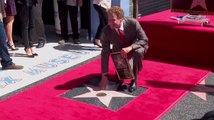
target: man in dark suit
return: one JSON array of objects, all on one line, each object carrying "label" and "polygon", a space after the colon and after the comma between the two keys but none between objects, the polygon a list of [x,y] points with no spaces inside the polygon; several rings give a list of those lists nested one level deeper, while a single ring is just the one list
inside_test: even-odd
[{"label": "man in dark suit", "polygon": [[[102,78],[100,82],[100,88],[102,89],[106,89],[106,85],[108,84],[108,79],[107,75],[108,71],[108,62],[111,51],[116,52],[120,52],[122,56],[127,58],[130,64],[132,69],[135,76],[135,79],[132,80],[128,88],[130,92],[132,92],[136,90],[137,86],[136,84],[139,71],[142,70],[143,64],[142,66],[142,61],[146,52],[148,48],[148,39],[145,33],[137,20],[132,18],[125,18],[124,16],[124,12],[120,7],[116,6],[112,7],[108,10],[108,25],[103,28],[102,39],[101,38],[102,46],[101,58],[102,72]],[[110,47],[111,43],[113,46],[113,48]]]}]

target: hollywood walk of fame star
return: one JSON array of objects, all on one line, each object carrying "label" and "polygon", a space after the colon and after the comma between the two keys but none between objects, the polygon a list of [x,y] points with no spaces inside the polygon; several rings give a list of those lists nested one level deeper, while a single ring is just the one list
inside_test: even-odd
[{"label": "hollywood walk of fame star", "polygon": [[214,88],[213,88],[206,86],[205,85],[205,80],[203,80],[200,84],[199,82],[199,86],[198,84],[192,91],[194,91],[192,93],[194,94],[205,101],[207,101],[207,93],[214,93]]},{"label": "hollywood walk of fame star", "polygon": [[91,92],[87,92],[87,93],[75,96],[72,98],[98,98],[100,101],[101,102],[106,106],[108,107],[112,98],[115,97],[137,97],[135,96],[130,95],[115,91],[114,87],[110,86],[108,86],[108,90],[98,90],[98,87],[89,85],[86,85],[86,88]]},{"label": "hollywood walk of fame star", "polygon": [[206,10],[207,10],[207,8],[205,0],[193,0],[192,3],[191,8],[189,9],[191,9],[199,5]]}]

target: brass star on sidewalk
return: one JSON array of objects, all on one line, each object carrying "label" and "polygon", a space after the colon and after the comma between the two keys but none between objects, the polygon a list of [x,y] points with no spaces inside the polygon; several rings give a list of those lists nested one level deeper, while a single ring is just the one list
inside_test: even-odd
[{"label": "brass star on sidewalk", "polygon": [[207,8],[205,0],[193,0],[192,3],[191,8],[189,9],[191,9],[199,5],[206,10],[207,10]]},{"label": "brass star on sidewalk", "polygon": [[86,84],[86,88],[89,89],[90,92],[88,92],[84,94],[79,95],[72,98],[98,98],[104,105],[108,107],[112,98],[115,97],[137,97],[135,96],[130,95],[115,91],[116,90],[112,89],[111,88],[109,85],[109,90],[98,90],[98,87],[87,85]]}]

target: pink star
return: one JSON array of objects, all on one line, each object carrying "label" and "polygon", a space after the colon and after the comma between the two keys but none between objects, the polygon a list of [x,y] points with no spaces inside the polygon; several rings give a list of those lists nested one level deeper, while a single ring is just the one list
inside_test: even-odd
[{"label": "pink star", "polygon": [[205,101],[207,101],[207,93],[214,93],[214,88],[213,88],[206,86],[205,85],[205,80],[204,80],[200,83],[194,88],[192,89],[194,90],[191,90],[195,92],[192,92],[194,94]]},{"label": "pink star", "polygon": [[190,9],[191,9],[199,5],[206,10],[207,10],[207,6],[206,5],[205,0],[193,0],[192,4]]}]

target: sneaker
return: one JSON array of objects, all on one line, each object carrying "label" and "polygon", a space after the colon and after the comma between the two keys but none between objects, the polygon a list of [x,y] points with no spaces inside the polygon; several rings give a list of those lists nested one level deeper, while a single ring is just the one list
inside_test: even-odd
[{"label": "sneaker", "polygon": [[63,39],[61,40],[60,41],[59,39],[58,44],[65,44],[65,40]]},{"label": "sneaker", "polygon": [[80,40],[78,39],[74,39],[73,42],[74,40],[74,44],[80,44]]},{"label": "sneaker", "polygon": [[6,70],[16,70],[23,69],[23,66],[19,65],[17,65],[13,63],[11,66],[5,67],[1,69]]}]

